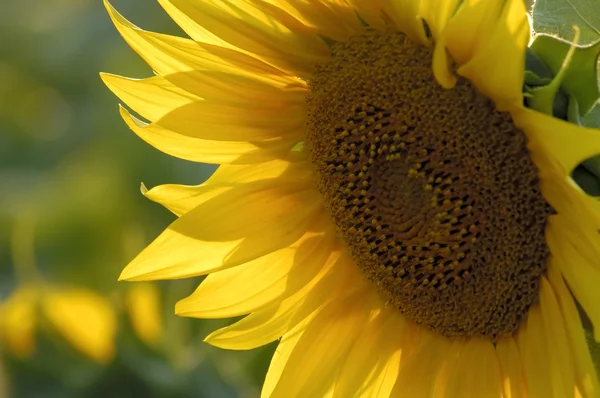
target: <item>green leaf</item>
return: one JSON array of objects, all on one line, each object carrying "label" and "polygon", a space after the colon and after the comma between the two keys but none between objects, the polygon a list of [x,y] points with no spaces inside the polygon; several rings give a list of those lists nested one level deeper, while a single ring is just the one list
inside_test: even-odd
[{"label": "green leaf", "polygon": [[[586,46],[576,46],[573,57],[566,69],[563,81],[561,87],[566,93],[575,97],[578,103],[580,115],[585,115],[596,103],[600,97],[600,89],[598,83],[597,63],[600,52],[600,39],[596,42]],[[555,75],[560,71],[564,59],[572,44],[552,36],[542,35],[537,35],[530,47],[533,52],[546,64]]]},{"label": "green leaf", "polygon": [[[554,76],[552,72],[544,62],[538,56],[532,49],[528,47],[526,51],[525,66],[525,85],[533,85],[535,86],[548,84]],[[539,81],[535,81],[536,79],[545,80],[545,82]],[[533,78],[533,81],[527,81],[532,78]]]},{"label": "green leaf", "polygon": [[532,87],[539,86],[543,86],[548,84],[552,81],[551,80],[550,78],[543,78],[539,76],[535,73],[529,70],[525,71],[524,79],[525,85],[528,86]]},{"label": "green leaf", "polygon": [[536,0],[533,9],[533,28],[535,32],[559,37],[568,41],[572,41],[573,37],[572,25],[577,25],[581,29],[580,44],[587,45],[596,42],[600,39],[600,0]]},{"label": "green leaf", "polygon": [[600,196],[600,181],[598,178],[597,174],[592,171],[594,171],[593,167],[589,166],[584,164],[576,167],[572,172],[571,177],[580,188],[589,195],[596,197]]},{"label": "green leaf", "polygon": [[600,129],[600,103],[594,106],[581,120],[583,126]]}]

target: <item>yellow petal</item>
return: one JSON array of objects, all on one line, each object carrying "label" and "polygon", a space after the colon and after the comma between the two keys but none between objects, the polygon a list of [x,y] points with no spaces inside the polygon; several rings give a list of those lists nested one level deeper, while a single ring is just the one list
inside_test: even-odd
[{"label": "yellow petal", "polygon": [[550,363],[551,377],[548,381],[552,386],[556,398],[574,395],[574,378],[575,374],[573,358],[566,330],[566,326],[553,290],[546,277],[542,277],[540,283],[540,302],[545,332],[545,339],[547,342],[547,350],[552,353]]},{"label": "yellow petal", "polygon": [[364,392],[364,396],[374,398],[391,396],[393,389],[398,377],[404,348],[404,338],[409,325],[397,312],[393,307],[386,310],[391,313],[389,321],[385,327],[383,338],[380,342],[380,357],[378,366],[374,374],[376,378],[372,381],[367,381]]},{"label": "yellow petal", "polygon": [[126,293],[126,303],[133,328],[138,337],[147,344],[153,346],[161,339],[163,333],[162,316],[161,317],[162,310],[160,302],[160,292],[156,285],[145,283],[137,283],[130,286]]},{"label": "yellow petal", "polygon": [[191,161],[216,164],[231,163],[245,164],[254,163],[280,158],[285,158],[293,147],[299,141],[294,137],[279,138],[263,141],[252,142],[244,141],[215,141],[182,135],[155,124],[148,124],[132,116],[125,108],[121,107],[120,112],[124,120],[132,131],[146,142],[159,150],[176,157]]},{"label": "yellow petal", "polygon": [[273,392],[284,370],[291,355],[307,327],[312,321],[315,316],[309,316],[284,335],[278,345],[276,350],[271,359],[270,365],[265,379],[261,393],[261,398],[268,398],[272,397]]},{"label": "yellow petal", "polygon": [[205,341],[213,346],[225,349],[238,350],[250,350],[268,344],[278,339],[304,320],[317,314],[331,300],[318,300],[312,298],[317,296],[311,292],[310,294],[297,294],[279,303],[275,303],[248,315],[230,326],[217,330],[206,337]]},{"label": "yellow petal", "polygon": [[182,216],[192,210],[196,207],[232,189],[231,186],[200,185],[196,186],[188,186],[171,184],[168,184],[155,187],[148,191],[143,191],[144,196],[151,200],[161,204],[178,216]]},{"label": "yellow petal", "polygon": [[540,305],[536,304],[530,308],[526,320],[519,328],[516,339],[518,348],[521,355],[524,374],[526,379],[527,392],[526,396],[537,397],[552,397],[552,387],[549,381],[550,376],[549,361],[551,360],[547,351],[548,347],[545,343],[544,331]]},{"label": "yellow petal", "polygon": [[101,77],[103,81],[112,92],[131,107],[136,112],[148,120],[157,120],[164,116],[175,109],[202,99],[178,87],[162,77],[156,76],[145,79],[131,79],[114,75],[102,73]]},{"label": "yellow petal", "polygon": [[464,0],[454,15],[446,24],[442,37],[447,48],[453,59],[458,65],[462,65],[468,62],[473,56],[477,49],[487,44],[482,37],[488,37],[500,13],[503,2],[502,0]]},{"label": "yellow petal", "polygon": [[187,34],[196,41],[216,45],[221,47],[234,48],[236,47],[215,35],[205,28],[197,23],[191,18],[183,12],[170,0],[158,0],[159,3],[169,15],[182,29]]},{"label": "yellow petal", "polygon": [[[499,110],[508,110],[522,105],[522,91],[524,76],[525,53],[529,40],[530,30],[525,7],[525,3],[521,0],[509,0],[502,2],[495,0],[483,0],[490,9],[482,9],[475,1],[462,4],[466,11],[466,18],[460,18],[460,23],[468,23],[462,29],[474,37],[466,42],[459,41],[464,38],[464,34],[458,34],[456,38],[451,36],[459,28],[453,27],[444,33],[451,54],[456,51],[460,53],[456,59],[463,58],[465,54],[471,52],[472,56],[464,63],[459,64],[458,74],[470,80],[480,92],[495,101]],[[495,15],[496,7],[503,2],[503,7],[499,14]],[[457,47],[466,47],[471,46],[472,50],[456,50]],[[479,29],[473,29],[478,25]]]},{"label": "yellow petal", "polygon": [[334,398],[339,398],[365,396],[364,391],[373,380],[379,364],[379,354],[377,346],[383,336],[383,331],[384,323],[380,316],[375,316],[374,319],[365,322],[356,340],[352,345],[341,367],[335,383],[334,394]]},{"label": "yellow petal", "polygon": [[117,321],[115,312],[109,301],[95,292],[85,289],[76,289],[62,290],[54,289],[46,292],[42,300],[42,308],[45,316],[52,326],[75,348],[96,361],[103,363],[110,361],[115,353],[115,345],[114,340],[117,328]]},{"label": "yellow petal", "polygon": [[[541,142],[530,140],[528,144],[532,158],[537,166],[541,190],[544,197],[561,218],[560,222],[569,224],[568,230],[585,237],[585,242],[579,242],[583,253],[597,245],[598,230],[600,230],[600,202],[597,198],[587,195],[567,174],[564,168],[550,152],[541,147]],[[584,248],[584,243],[590,246]]]},{"label": "yellow petal", "polygon": [[372,27],[381,30],[385,28],[385,23],[382,17],[382,12],[383,0],[349,0],[349,3],[353,5],[357,12],[364,21]]},{"label": "yellow petal", "polygon": [[389,396],[397,376],[400,363],[401,345],[406,326],[400,315],[395,310],[383,307],[374,317],[363,326],[361,333],[353,345],[341,368],[335,384],[333,398],[360,397],[380,397]]},{"label": "yellow petal", "polygon": [[25,358],[31,355],[35,347],[35,334],[38,293],[36,286],[22,286],[15,291],[4,301],[0,303],[0,340],[5,347],[11,352],[18,357]]},{"label": "yellow petal", "polygon": [[[587,227],[592,226],[596,231],[600,231],[600,228],[597,227],[600,226],[600,199],[596,197],[588,195],[582,190],[571,180],[572,185],[575,189],[572,191],[577,199],[576,202],[583,204],[583,206],[588,215],[588,222],[583,224]],[[594,234],[592,239],[596,239],[598,235]],[[581,222],[578,218],[577,223]]]},{"label": "yellow petal", "polygon": [[209,185],[230,185],[238,183],[250,182],[272,178],[279,178],[285,181],[299,185],[303,185],[312,184],[312,168],[306,158],[289,156],[285,160],[280,159],[269,161],[254,165],[221,165],[205,183]]},{"label": "yellow petal", "polygon": [[425,20],[427,24],[434,41],[439,40],[446,25],[455,12],[460,1],[458,0],[446,0],[442,1],[436,0],[421,0],[419,3],[419,8],[418,12],[419,16]]},{"label": "yellow petal", "polygon": [[595,228],[591,228],[587,225],[583,223],[577,223],[576,219],[572,219],[559,212],[560,213],[549,217],[548,224],[551,231],[558,234],[560,240],[567,241],[587,262],[591,266],[600,272],[600,262],[597,261],[600,256],[600,241],[598,241],[598,232]]},{"label": "yellow petal", "polygon": [[523,367],[526,378],[526,382],[530,396],[539,396],[560,398],[574,395],[575,387],[575,373],[573,359],[565,326],[555,295],[547,279],[542,277],[540,283],[540,303],[535,305],[529,310],[526,328],[521,327],[518,333],[517,343],[523,360]]},{"label": "yellow petal", "polygon": [[[513,113],[514,120],[519,125],[537,120],[546,123],[546,129],[540,129],[533,124],[525,124],[525,132],[528,137],[528,147],[530,154],[538,169],[541,190],[546,200],[556,211],[562,217],[566,217],[573,228],[568,228],[577,234],[576,240],[585,235],[585,242],[579,242],[579,246],[586,255],[597,246],[598,230],[600,230],[600,202],[597,198],[587,195],[573,180],[570,176],[570,171],[577,153],[581,153],[584,149],[580,147],[575,148],[566,140],[565,159],[561,159],[561,153],[556,153],[559,147],[562,133],[584,136],[576,139],[588,140],[590,147],[599,146],[596,141],[598,130],[587,130],[562,121],[525,109]],[[558,142],[552,143],[554,134],[558,137]],[[562,131],[560,127],[565,127],[566,131]],[[574,126],[577,130],[568,130]],[[554,147],[556,149],[549,148],[548,144]],[[537,119],[541,115],[542,119]]]},{"label": "yellow petal", "polygon": [[594,335],[596,340],[600,342],[600,308],[597,304],[600,299],[600,290],[597,288],[600,283],[600,269],[596,266],[591,265],[589,261],[567,240],[563,237],[564,232],[557,229],[557,224],[551,223],[548,227],[547,236],[547,240],[552,256],[550,260],[550,266],[556,267],[564,277],[572,292],[579,302],[594,325]]},{"label": "yellow petal", "polygon": [[196,70],[165,75],[164,79],[176,86],[184,88],[188,92],[206,100],[232,105],[254,105],[258,101],[267,106],[286,105],[297,105],[304,104],[307,93],[307,85],[303,80],[292,78],[279,81],[271,80],[267,81],[258,77],[211,70]]},{"label": "yellow petal", "polygon": [[279,180],[275,179],[240,185],[202,204],[178,219],[126,267],[121,274],[121,279],[138,280],[174,279],[200,275],[242,264],[287,246],[299,239],[308,229],[323,206],[318,192],[311,190],[298,190],[297,187],[281,184]]},{"label": "yellow petal", "polygon": [[429,41],[425,34],[425,31],[421,20],[418,16],[419,10],[419,0],[382,0],[382,7],[387,17],[391,20],[395,27],[406,34],[409,38],[418,43],[425,45],[430,45]]},{"label": "yellow petal", "polygon": [[441,40],[436,42],[434,46],[432,66],[434,76],[438,82],[443,88],[450,89],[457,83],[457,79],[454,73],[451,69],[451,63],[446,50],[444,39],[443,37]]},{"label": "yellow petal", "polygon": [[[304,84],[298,83],[281,88],[248,77],[208,71],[194,71],[194,73],[178,73],[164,77],[156,76],[150,79],[136,80],[105,74],[101,75],[108,87],[135,111],[147,119],[175,132],[192,137],[225,141],[251,141],[262,140],[295,133],[302,137],[306,115],[305,104],[306,89]],[[186,87],[186,91],[178,87]]]},{"label": "yellow petal", "polygon": [[187,39],[144,31],[128,21],[112,7],[106,0],[105,5],[111,18],[117,29],[126,41],[149,65],[154,71],[163,76],[180,72],[186,72],[210,70],[248,75],[268,81],[285,82],[290,82],[288,74],[253,57],[230,48],[221,47],[216,45],[194,41]]},{"label": "yellow petal", "polygon": [[235,184],[251,182],[275,178],[280,178],[295,184],[299,187],[304,186],[308,188],[312,181],[312,171],[307,162],[303,161],[274,160],[250,165],[221,165],[206,182],[200,185],[190,186],[174,184],[167,184],[154,187],[147,191],[143,191],[145,197],[164,206],[177,215],[181,216],[199,205],[232,188]]},{"label": "yellow petal", "polygon": [[283,300],[279,303],[275,303],[251,314],[230,326],[217,330],[206,338],[206,342],[219,347],[229,349],[248,349],[255,348],[273,341],[294,328],[307,317],[313,316],[332,301],[341,299],[361,289],[370,288],[364,283],[362,275],[353,272],[347,273],[348,259],[346,255],[339,257],[339,252],[335,251],[317,275],[297,293]]},{"label": "yellow petal", "polygon": [[349,296],[345,299],[333,301],[311,320],[296,345],[287,362],[271,396],[287,398],[291,390],[298,396],[315,397],[324,395],[330,388],[336,374],[351,345],[357,337],[372,308],[371,303],[365,302],[363,294]]},{"label": "yellow petal", "polygon": [[[327,37],[337,41],[344,41],[353,36],[358,35],[364,32],[364,28],[357,17],[353,6],[344,0],[310,0],[290,2],[291,1],[271,0],[267,0],[260,5],[266,8],[266,3],[270,3],[282,10],[278,13],[275,8],[270,9],[272,14],[278,16],[280,21],[284,21],[290,17],[286,18],[282,13],[283,11],[302,23],[305,28],[310,27],[311,31],[321,36]],[[298,31],[302,29],[302,25],[297,28]],[[292,26],[288,22],[287,26]]]},{"label": "yellow petal", "polygon": [[286,137],[292,137],[298,142],[305,138],[306,107],[304,103],[296,105],[284,104],[270,107],[259,103],[241,106],[233,105],[227,105],[206,101],[199,101],[190,103],[173,110],[154,122],[158,125],[182,135],[208,140],[227,141],[261,141]]},{"label": "yellow petal", "polygon": [[391,396],[405,396],[409,398],[429,398],[433,396],[437,379],[444,363],[451,356],[452,350],[451,340],[437,333],[429,331],[418,325],[411,325],[411,332],[409,332],[412,336],[404,345],[401,365],[397,382],[392,392]]},{"label": "yellow petal", "polygon": [[266,7],[259,3],[243,0],[232,1],[228,0],[195,2],[187,0],[169,0],[172,4],[197,24],[222,40],[243,51],[252,54],[270,64],[299,76],[305,77],[310,76],[316,63],[326,61],[329,51],[325,43],[316,35],[309,32],[297,30],[297,26],[286,24]]},{"label": "yellow petal", "polygon": [[583,398],[591,398],[600,395],[600,384],[598,380],[598,376],[591,358],[590,352],[585,337],[584,331],[580,317],[571,294],[568,290],[561,275],[555,267],[550,267],[548,274],[549,280],[555,293],[565,324],[570,348],[574,358],[575,374],[577,386],[580,393]]},{"label": "yellow petal", "polygon": [[496,355],[493,343],[488,338],[471,337],[462,342],[456,342],[458,356],[455,358],[450,358],[447,365],[449,371],[445,396],[449,398],[477,398],[481,397],[498,398],[502,398],[502,389],[500,367],[498,359]]},{"label": "yellow petal", "polygon": [[419,3],[420,7],[419,12],[420,16],[426,21],[434,40],[433,59],[433,69],[434,75],[442,87],[447,88],[452,88],[455,84],[457,80],[454,74],[451,70],[451,64],[446,49],[446,37],[442,34],[449,20],[456,11],[459,1],[453,0],[439,2],[438,0],[424,0]]},{"label": "yellow petal", "polygon": [[524,393],[523,374],[521,362],[522,362],[515,340],[512,336],[504,336],[497,341],[496,350],[502,373],[502,384],[505,398],[521,398],[525,396]]},{"label": "yellow petal", "polygon": [[210,274],[190,296],[178,302],[175,311],[179,315],[203,318],[219,318],[239,316],[261,309],[268,305],[286,298],[297,292],[315,277],[328,258],[334,246],[331,236],[309,232],[292,245],[237,267]]},{"label": "yellow petal", "polygon": [[521,111],[513,114],[515,124],[523,130],[533,145],[544,150],[562,166],[562,176],[568,176],[579,163],[593,156],[600,154],[600,130],[582,127],[529,109],[524,109]]},{"label": "yellow petal", "polygon": [[579,199],[578,201],[584,204],[586,209],[588,212],[590,218],[593,218],[593,224],[589,224],[595,227],[600,225],[600,200],[599,198],[588,195],[578,187],[575,191],[575,196]]},{"label": "yellow petal", "polygon": [[[472,370],[466,373],[467,379],[473,386],[469,393],[472,398],[487,397],[502,397],[502,386],[500,366],[493,344],[486,339],[479,339],[473,338],[468,345],[470,358],[467,368]],[[463,395],[465,398],[469,395]]]}]

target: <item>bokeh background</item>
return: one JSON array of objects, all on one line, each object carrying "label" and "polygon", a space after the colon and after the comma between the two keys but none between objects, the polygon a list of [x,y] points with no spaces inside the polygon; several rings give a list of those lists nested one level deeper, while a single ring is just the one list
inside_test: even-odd
[{"label": "bokeh background", "polygon": [[[233,321],[185,319],[173,315],[175,302],[193,292],[200,279],[148,284],[116,282],[121,268],[176,217],[140,195],[140,182],[149,187],[165,183],[200,184],[215,168],[174,159],[150,147],[128,130],[118,113],[118,101],[101,82],[98,73],[102,71],[142,78],[153,73],[125,43],[113,26],[100,0],[0,0],[0,397],[30,398],[109,397],[257,397],[274,347],[244,352],[229,352],[212,347],[202,341],[209,332]],[[145,29],[180,35],[184,35],[153,0],[112,0],[112,4],[129,19]]]}]

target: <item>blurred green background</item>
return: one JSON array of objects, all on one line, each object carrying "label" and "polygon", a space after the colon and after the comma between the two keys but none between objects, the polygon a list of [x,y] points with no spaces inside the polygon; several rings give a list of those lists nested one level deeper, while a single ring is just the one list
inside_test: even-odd
[{"label": "blurred green background", "polygon": [[[117,282],[118,274],[130,259],[174,220],[174,215],[140,195],[140,182],[150,187],[164,183],[201,184],[215,168],[174,159],[150,147],[128,130],[118,114],[118,101],[102,83],[97,73],[101,71],[142,78],[153,73],[119,36],[99,0],[0,0],[0,397],[257,397],[274,347],[245,352],[222,351],[201,341],[209,332],[232,321],[206,321],[173,316],[175,302],[191,293],[200,280],[140,284]],[[112,0],[112,4],[129,19],[145,29],[179,35],[184,35],[153,0]]]}]

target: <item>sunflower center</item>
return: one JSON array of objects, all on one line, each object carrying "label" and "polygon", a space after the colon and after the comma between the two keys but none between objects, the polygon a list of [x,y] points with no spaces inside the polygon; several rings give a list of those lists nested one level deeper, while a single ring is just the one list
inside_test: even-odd
[{"label": "sunflower center", "polygon": [[478,93],[464,78],[451,91],[441,88],[431,72],[431,51],[413,43],[401,32],[370,32],[333,46],[331,61],[319,66],[310,84],[308,145],[319,188],[336,225],[338,233],[349,249],[354,260],[388,303],[397,307],[404,316],[448,336],[484,335],[492,338],[515,331],[538,296],[539,278],[544,273],[549,253],[544,234],[546,222],[551,210],[541,195],[536,169],[527,149],[525,136],[513,123],[509,114],[496,111],[493,102]]}]

